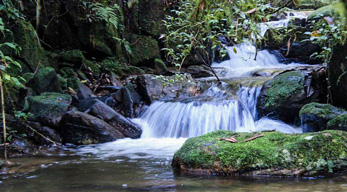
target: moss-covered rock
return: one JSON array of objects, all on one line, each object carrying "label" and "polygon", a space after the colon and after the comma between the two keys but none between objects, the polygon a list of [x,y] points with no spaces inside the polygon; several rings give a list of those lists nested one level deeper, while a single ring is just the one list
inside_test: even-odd
[{"label": "moss-covered rock", "polygon": [[49,126],[56,127],[59,122],[64,114],[69,108],[72,101],[72,99],[70,95],[68,95],[57,93],[48,92],[38,96],[27,97],[27,111],[32,114],[33,114],[32,120],[39,121],[43,124]]},{"label": "moss-covered rock", "polygon": [[327,122],[344,113],[344,110],[333,106],[329,104],[312,103],[305,105],[300,111],[301,125],[303,129],[303,132],[315,132],[328,129],[327,128]]},{"label": "moss-covered rock", "polygon": [[[221,130],[198,137],[188,139],[182,147],[175,153],[173,161],[173,166],[184,173],[199,174],[239,175],[260,175],[283,176],[314,176],[334,174],[346,172],[347,164],[347,132],[339,131],[327,131],[316,133],[293,135],[285,134],[277,132],[253,133],[238,133]],[[221,141],[220,138],[229,138],[233,136],[240,143],[232,143],[225,141]],[[247,142],[240,142],[260,134],[264,134],[264,136]]]},{"label": "moss-covered rock", "polygon": [[341,8],[342,4],[338,3],[333,3],[335,4],[329,4],[320,8],[316,10],[311,14],[309,15],[307,19],[308,21],[313,20],[314,20],[320,19],[327,16],[331,16],[332,17],[341,14],[340,12],[342,12]]},{"label": "moss-covered rock", "polygon": [[[20,53],[18,57],[23,62],[19,62],[22,64],[23,72],[34,72],[38,66],[46,66],[48,65],[45,51],[44,50],[41,46],[36,32],[34,28],[31,24],[31,23],[21,19],[19,19],[12,29],[13,39],[14,42],[18,44],[21,48],[21,49]],[[15,54],[13,54],[16,58]]]},{"label": "moss-covered rock", "polygon": [[140,30],[143,34],[155,36],[158,36],[163,33],[163,31],[165,28],[163,24],[162,25],[162,21],[165,17],[165,15],[167,6],[163,0],[141,0],[137,3],[139,3],[138,16],[139,14],[139,26]]},{"label": "moss-covered rock", "polygon": [[334,2],[336,2],[339,0],[303,0],[291,1],[291,2],[287,0],[269,0],[271,1],[273,6],[278,7],[280,7],[287,4],[287,6],[286,7],[298,9],[317,9],[324,6],[328,5]]},{"label": "moss-covered rock", "polygon": [[327,129],[332,130],[340,130],[347,131],[347,114],[343,114],[341,115],[340,115],[334,118],[329,121],[328,121],[327,125]]},{"label": "moss-covered rock", "polygon": [[150,67],[154,67],[154,61],[156,58],[160,58],[159,46],[157,41],[151,37],[149,36],[135,35],[131,35],[129,42],[131,43],[131,48],[132,52],[131,57],[131,64],[137,65],[139,64],[143,64],[146,66]]},{"label": "moss-covered rock", "polygon": [[32,79],[25,85],[33,89],[35,93],[39,95],[40,94],[46,92],[57,92],[62,93],[62,90],[60,86],[58,77],[54,69],[50,67],[43,67],[45,68],[40,68],[32,78]]},{"label": "moss-covered rock", "polygon": [[[283,120],[287,122],[294,122],[299,116],[299,111],[304,105],[313,101],[317,98],[319,94],[319,90],[316,90],[314,85],[308,84],[312,82],[305,81],[310,77],[303,72],[297,71],[289,71],[291,72],[286,72],[277,76],[273,79],[267,82],[262,89],[262,91],[257,104],[257,109],[261,118],[263,116],[268,116],[272,118],[279,119]],[[310,92],[307,92],[307,87],[311,88]]]}]

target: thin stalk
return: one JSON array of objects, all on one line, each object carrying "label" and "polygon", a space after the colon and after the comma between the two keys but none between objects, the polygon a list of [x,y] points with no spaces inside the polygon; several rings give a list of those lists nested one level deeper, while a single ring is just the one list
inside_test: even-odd
[{"label": "thin stalk", "polygon": [[0,73],[0,83],[1,99],[2,110],[3,126],[3,134],[4,142],[3,140],[5,150],[4,154],[5,158],[6,163],[7,161],[7,149],[6,145],[7,137],[6,128],[6,124],[5,107],[4,93],[3,84],[3,80],[2,73]]}]

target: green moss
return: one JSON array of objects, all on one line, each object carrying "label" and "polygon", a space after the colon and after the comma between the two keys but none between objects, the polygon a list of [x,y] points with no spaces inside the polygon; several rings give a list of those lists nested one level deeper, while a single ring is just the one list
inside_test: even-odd
[{"label": "green moss", "polygon": [[267,85],[268,88],[266,93],[265,104],[265,108],[270,108],[268,109],[274,108],[280,104],[281,104],[285,103],[289,101],[294,97],[299,94],[301,94],[304,89],[304,83],[305,77],[302,73],[295,71],[290,72],[284,73],[278,76]]},{"label": "green moss", "polygon": [[104,71],[111,72],[120,75],[139,74],[145,73],[144,72],[144,71],[137,67],[128,65],[120,62],[115,58],[111,57],[113,58],[108,58],[104,59],[101,63],[101,66]]},{"label": "green moss", "polygon": [[310,114],[317,116],[321,118],[327,119],[331,119],[335,117],[335,116],[344,112],[344,110],[333,106],[329,104],[325,104],[317,103],[313,102],[306,105],[300,110],[299,115]]},{"label": "green moss", "polygon": [[138,64],[146,62],[151,60],[153,61],[157,58],[160,58],[159,47],[158,42],[154,39],[148,36],[132,35],[130,39],[132,53],[131,56],[131,63],[134,64]]},{"label": "green moss", "polygon": [[[264,136],[248,142],[231,143],[226,141],[220,141],[219,138],[224,138],[233,137],[239,141],[243,141],[260,133],[237,133],[229,131],[220,130],[199,137],[188,139],[179,151],[174,154],[174,163],[180,161],[180,167],[184,169],[207,169],[213,172],[227,174],[240,173],[265,169],[282,169],[293,170],[304,169],[307,174],[320,173],[328,170],[337,171],[343,170],[342,165],[347,166],[347,133],[338,131],[326,131],[318,133],[295,135],[290,135],[277,132],[266,132]],[[330,162],[330,169],[327,162]]]},{"label": "green moss", "polygon": [[27,66],[22,66],[24,70],[28,65],[30,69],[30,71],[23,71],[26,72],[31,72],[35,71],[38,65],[43,66],[47,66],[47,60],[45,51],[43,49],[40,44],[35,30],[31,23],[24,20],[19,19],[16,24],[12,30],[13,34],[13,39],[21,48],[20,54],[19,57],[23,59],[23,60]]},{"label": "green moss", "polygon": [[347,131],[347,114],[343,114],[339,116],[338,116],[333,119],[329,121],[328,121],[327,125],[328,129],[342,130]]}]

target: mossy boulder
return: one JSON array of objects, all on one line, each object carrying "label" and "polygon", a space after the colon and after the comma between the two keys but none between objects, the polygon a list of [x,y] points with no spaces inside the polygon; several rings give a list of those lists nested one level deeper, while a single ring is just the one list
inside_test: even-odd
[{"label": "mossy boulder", "polygon": [[158,42],[156,40],[149,36],[137,35],[131,35],[129,42],[130,42],[132,52],[130,62],[131,60],[131,64],[138,65],[140,64],[149,67],[154,67],[155,62],[154,64],[155,59],[160,58],[160,54]]},{"label": "mossy boulder", "polygon": [[26,109],[29,113],[33,114],[33,117],[31,117],[31,121],[32,120],[38,121],[45,125],[56,127],[59,122],[64,114],[68,111],[72,101],[72,99],[70,95],[61,94],[59,93],[48,92],[38,96],[32,96],[27,98],[27,104]]},{"label": "mossy boulder", "polygon": [[[14,54],[13,55],[19,59],[22,66],[23,72],[33,72],[40,66],[47,66],[48,62],[45,51],[41,46],[36,32],[34,28],[31,23],[21,19],[19,19],[13,27],[12,30],[13,35],[9,35],[9,39],[10,38],[21,47],[21,49],[18,56]],[[11,39],[8,40],[11,41]]]},{"label": "mossy boulder", "polygon": [[148,35],[154,36],[158,36],[164,32],[162,31],[166,29],[165,28],[162,22],[162,21],[165,17],[166,11],[167,6],[163,0],[141,0],[137,3],[139,3],[138,10],[139,28],[142,33]]},{"label": "mossy boulder", "polygon": [[50,67],[43,67],[45,68],[40,68],[34,75],[25,85],[33,89],[35,93],[39,95],[40,94],[46,92],[57,92],[62,93],[62,90],[59,83],[59,79],[54,69]]},{"label": "mossy boulder", "polygon": [[311,103],[306,105],[300,110],[301,125],[303,129],[303,132],[316,132],[327,129],[327,123],[331,120],[346,112],[344,110],[333,106],[329,104]]},{"label": "mossy boulder", "polygon": [[[267,82],[262,89],[261,93],[259,97],[257,105],[257,109],[259,113],[259,117],[266,116],[276,119],[280,119],[286,122],[293,122],[299,118],[299,112],[302,107],[306,104],[311,102],[317,99],[319,95],[319,91],[311,81],[309,81],[311,75],[304,72],[298,71],[291,71],[280,74],[273,79]],[[310,89],[308,90],[308,86]]]},{"label": "mossy boulder", "polygon": [[339,3],[335,3],[333,4],[329,4],[316,10],[311,14],[309,15],[307,19],[308,21],[313,20],[315,20],[323,18],[328,16],[332,17],[342,13],[342,11],[340,7],[344,5],[341,4]]},{"label": "mossy boulder", "polygon": [[347,114],[343,114],[341,115],[340,115],[336,117],[329,121],[328,121],[327,125],[327,129],[332,130],[340,130],[347,131]]},{"label": "mossy boulder", "polygon": [[[175,154],[171,165],[182,173],[195,174],[239,175],[293,176],[303,176],[307,177],[316,176],[322,176],[334,174],[345,173],[347,166],[347,132],[341,131],[326,131],[317,133],[297,134],[290,135],[277,132],[249,133],[239,133],[221,130],[198,137],[188,139],[180,149]],[[219,138],[229,138],[234,137],[239,143],[233,143],[223,140]],[[247,142],[241,142],[250,138],[264,133],[264,136]]]},{"label": "mossy boulder", "polygon": [[[298,9],[317,9],[321,7],[325,6],[337,1],[338,0],[300,0],[296,1],[280,0],[271,0],[273,6],[276,7],[280,7],[284,5],[288,5],[286,7]],[[294,3],[295,2],[297,3]]]}]

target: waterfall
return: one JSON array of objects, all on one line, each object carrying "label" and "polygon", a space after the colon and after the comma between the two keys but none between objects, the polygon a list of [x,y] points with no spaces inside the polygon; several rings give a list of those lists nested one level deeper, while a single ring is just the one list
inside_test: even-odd
[{"label": "waterfall", "polygon": [[[265,117],[258,119],[256,107],[257,99],[260,94],[262,86],[256,85],[250,86],[246,86],[242,83],[238,83],[239,89],[235,92],[226,86],[212,86],[199,96],[190,98],[172,101],[157,101],[153,103],[149,107],[141,117],[132,120],[143,128],[142,138],[176,138],[183,137],[188,138],[198,136],[221,129],[239,132],[249,132],[269,130],[275,130],[287,133],[295,133],[299,132],[295,128],[280,121],[272,120]],[[284,64],[279,62],[276,57],[267,50],[257,50],[255,46],[246,41],[244,43],[226,48],[231,59],[220,63],[213,62],[212,66],[218,74],[224,80],[232,80],[235,82],[235,77],[242,78],[247,77],[251,77],[254,71],[262,69],[288,69],[303,65],[298,63]],[[297,13],[288,13],[287,18],[283,20],[264,23],[259,26],[262,36],[269,28],[286,27],[292,18],[296,18],[303,19],[307,17],[305,14]],[[253,77],[253,81],[260,81]]]},{"label": "waterfall", "polygon": [[255,121],[256,115],[256,100],[260,93],[261,87],[255,87],[251,88],[247,87],[241,87],[237,94],[237,98],[231,98],[221,89],[215,86],[213,86],[201,96],[187,100],[183,100],[172,102],[158,101],[153,103],[141,117],[141,118],[132,120],[135,122],[142,125],[143,129],[143,133],[142,138],[161,137],[179,138],[180,137],[192,137],[197,136],[221,129],[239,132],[249,132],[256,131]]}]

